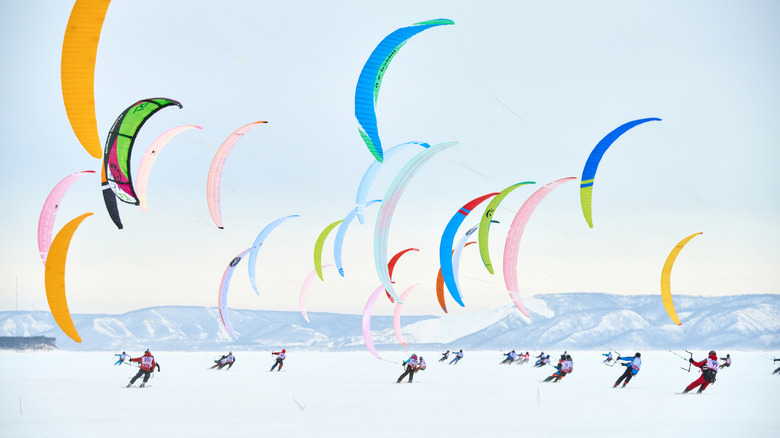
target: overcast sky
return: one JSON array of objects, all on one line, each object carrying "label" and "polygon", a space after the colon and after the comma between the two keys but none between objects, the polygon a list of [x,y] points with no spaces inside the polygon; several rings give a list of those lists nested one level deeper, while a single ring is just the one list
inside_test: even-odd
[{"label": "overcast sky", "polygon": [[[650,116],[664,119],[634,128],[618,140],[602,159],[593,193],[593,229],[588,228],[579,205],[579,181],[562,184],[543,201],[528,224],[520,246],[518,274],[522,297],[561,292],[660,294],[660,271],[669,252],[684,236],[703,231],[680,253],[671,278],[674,294],[715,295],[780,292],[780,188],[775,179],[780,161],[780,27],[780,4],[770,1],[593,1],[589,2],[357,1],[112,1],[99,43],[95,80],[96,115],[103,142],[116,116],[140,98],[169,97],[184,105],[159,111],[141,130],[132,159],[134,172],[148,143],[168,128],[188,123],[204,127],[178,135],[159,155],[149,182],[149,214],[125,203],[119,206],[125,229],[117,230],[105,210],[97,174],[82,178],[68,191],[58,214],[54,232],[81,213],[94,212],[75,233],[67,262],[65,288],[72,313],[113,313],[160,305],[216,306],[220,279],[230,259],[249,247],[262,228],[279,217],[300,214],[275,230],[260,251],[257,268],[261,296],[253,294],[243,261],[233,277],[228,305],[234,308],[297,310],[300,284],[313,268],[313,248],[320,231],[352,210],[359,181],[373,158],[360,138],[353,110],[356,78],[374,47],[395,29],[428,19],[450,18],[456,25],[432,28],[412,38],[394,58],[384,78],[376,111],[384,148],[407,141],[460,143],[434,157],[412,180],[398,206],[389,234],[390,255],[409,246],[421,249],[403,256],[394,273],[397,291],[420,283],[406,302],[405,313],[441,314],[434,293],[440,235],[450,217],[467,201],[521,181],[537,181],[510,194],[496,213],[489,246],[497,274],[488,274],[474,245],[464,249],[460,277],[465,309],[448,300],[450,313],[489,309],[509,302],[500,269],[504,240],[515,212],[537,187],[562,177],[579,177],[590,151],[603,136],[625,122]],[[72,5],[69,1],[0,2],[1,111],[2,245],[0,264],[0,310],[11,310],[17,308],[48,310],[36,235],[38,216],[49,191],[67,174],[102,166],[79,145],[65,114],[60,79],[61,47]],[[310,288],[308,311],[361,312],[370,293],[380,284],[373,263],[374,205],[362,226],[355,221],[346,236],[343,279],[332,268]],[[222,188],[223,231],[215,228],[207,209],[205,192],[209,163],[220,144],[236,127],[266,119],[236,145],[224,168]],[[382,198],[390,182],[416,150],[411,149],[386,162],[368,197]],[[466,219],[458,235],[477,223],[484,205]],[[326,241],[323,262],[333,264],[333,235]],[[392,305],[379,300],[375,313],[392,313]]]}]

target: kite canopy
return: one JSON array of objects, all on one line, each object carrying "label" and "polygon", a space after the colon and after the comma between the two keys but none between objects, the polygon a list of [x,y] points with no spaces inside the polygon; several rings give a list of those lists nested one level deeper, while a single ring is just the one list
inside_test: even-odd
[{"label": "kite canopy", "polygon": [[67,303],[65,289],[65,266],[70,243],[76,230],[86,217],[91,216],[93,212],[88,212],[70,221],[58,232],[53,241],[50,248],[45,269],[45,289],[50,310],[55,321],[63,332],[78,344],[82,341],[73,323]]},{"label": "kite canopy", "polygon": [[162,134],[153,141],[143,154],[136,173],[137,179],[136,193],[139,200],[141,209],[145,212],[148,212],[147,203],[146,190],[152,167],[164,146],[174,137],[180,133],[187,130],[194,129],[202,130],[202,127],[195,125],[184,125],[172,128]]},{"label": "kite canopy", "polygon": [[475,207],[487,199],[499,194],[499,192],[494,192],[476,198],[463,205],[452,217],[446,226],[441,238],[439,252],[440,265],[445,285],[453,298],[461,307],[465,306],[460,296],[453,270],[453,262],[452,258],[453,250],[454,238],[458,228]]},{"label": "kite canopy", "polygon": [[[352,222],[356,216],[359,208],[357,206],[347,214],[339,226],[334,241],[334,260],[338,271],[341,276],[344,277],[344,272],[342,258],[343,245],[346,232]],[[377,199],[364,203],[364,206],[369,206],[376,203],[380,203],[382,201]],[[374,163],[378,163],[375,160]]]},{"label": "kite canopy", "polygon": [[111,0],[76,0],[69,19],[63,41],[61,60],[61,81],[64,105],[73,131],[85,150],[94,158],[101,158],[101,148],[96,119],[94,91],[94,76],[98,45],[103,24]]},{"label": "kite canopy", "polygon": [[136,205],[140,203],[133,186],[130,165],[133,146],[139,131],[146,121],[160,110],[169,106],[183,107],[178,101],[166,98],[152,98],[138,101],[121,113],[114,123],[108,135],[104,151],[103,166],[105,181],[120,201]]},{"label": "kite canopy", "polygon": [[458,142],[447,142],[432,146],[420,152],[409,160],[397,175],[388,188],[384,198],[376,221],[374,237],[374,255],[375,267],[382,284],[387,292],[398,302],[399,299],[395,292],[389,275],[387,254],[389,231],[393,213],[406,187],[420,168],[434,156],[442,151],[458,144]]},{"label": "kite canopy", "polygon": [[39,217],[38,230],[38,244],[41,258],[45,266],[48,253],[52,240],[53,227],[60,204],[65,194],[75,181],[88,174],[96,171],[88,170],[70,174],[60,181],[52,190],[45,201]]},{"label": "kite canopy", "polygon": [[392,59],[409,39],[415,35],[430,28],[443,25],[453,25],[454,21],[447,19],[435,19],[416,23],[410,26],[397,29],[382,40],[370,55],[363,68],[358,79],[355,95],[355,115],[359,124],[359,131],[368,149],[377,161],[383,161],[383,150],[377,127],[376,107],[379,91],[383,77]]},{"label": "kite canopy", "polygon": [[[307,276],[304,281],[301,287],[299,294],[299,308],[304,319],[308,323],[310,323],[307,313],[306,308],[306,300],[309,288],[313,280],[317,274],[317,270],[312,270]],[[327,264],[321,267],[324,268],[332,267],[335,265]]]},{"label": "kite canopy", "polygon": [[229,335],[233,340],[237,340],[237,336],[234,331],[229,318],[227,302],[229,287],[234,270],[243,257],[247,255],[251,249],[250,247],[242,252],[233,259],[231,261],[224,272],[220,285],[220,289],[218,299],[218,305],[219,313],[223,326]]},{"label": "kite canopy", "polygon": [[525,228],[532,214],[541,201],[553,190],[560,185],[568,181],[575,180],[575,176],[557,180],[547,184],[536,191],[526,200],[516,214],[510,226],[504,249],[503,258],[503,273],[506,287],[511,299],[518,309],[527,317],[530,317],[520,298],[519,293],[519,286],[517,276],[517,269],[519,245]]},{"label": "kite canopy", "polygon": [[322,256],[322,252],[326,238],[334,228],[344,221],[341,219],[330,224],[321,232],[316,241],[313,254],[315,269],[320,280],[324,281],[322,270],[322,266],[321,262]]},{"label": "kite canopy", "polygon": [[490,274],[494,274],[494,272],[489,253],[489,231],[493,216],[501,201],[510,193],[520,186],[536,183],[532,181],[527,181],[511,185],[504,189],[489,202],[484,212],[480,221],[478,234],[479,250],[483,263],[488,270]]},{"label": "kite canopy", "polygon": [[583,214],[590,228],[593,228],[592,215],[592,193],[595,176],[600,162],[605,152],[619,137],[632,128],[641,124],[652,121],[660,121],[660,118],[646,118],[628,122],[620,126],[605,136],[595,147],[590,154],[584,167],[581,179],[580,192],[580,198]]},{"label": "kite canopy", "polygon": [[223,229],[220,195],[222,171],[226,160],[232,149],[245,133],[249,131],[259,124],[269,123],[266,121],[257,121],[243,126],[234,131],[222,144],[217,151],[213,159],[209,169],[207,184],[207,202],[209,211],[213,220],[218,228]]},{"label": "kite canopy", "polygon": [[251,284],[255,292],[259,297],[259,291],[256,282],[256,263],[259,250],[267,237],[273,230],[287,220],[291,218],[299,217],[299,215],[290,215],[275,220],[263,228],[256,238],[249,254],[248,261],[248,272]]},{"label": "kite canopy", "polygon": [[[403,303],[396,303],[394,310],[393,319],[393,325],[395,334],[400,343],[406,348],[407,346],[401,331],[401,326],[400,319]],[[416,284],[411,286],[407,289],[401,294],[401,299],[405,301],[410,292],[420,284]]]},{"label": "kite canopy", "polygon": [[672,298],[670,282],[671,270],[678,255],[684,246],[691,240],[698,235],[703,234],[702,232],[697,232],[683,239],[672,249],[665,262],[662,270],[661,281],[661,291],[662,299],[665,309],[672,320],[678,325],[682,324],[676,313]]}]

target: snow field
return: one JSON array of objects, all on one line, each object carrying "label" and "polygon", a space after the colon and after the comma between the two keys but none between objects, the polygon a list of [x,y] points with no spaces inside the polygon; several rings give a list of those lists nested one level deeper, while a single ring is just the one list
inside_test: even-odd
[{"label": "snow field", "polygon": [[[150,381],[151,388],[124,388],[137,369],[126,365],[114,366],[113,352],[0,352],[0,437],[132,436],[146,431],[163,437],[203,437],[229,433],[233,436],[397,437],[401,434],[422,434],[427,436],[472,437],[532,433],[537,436],[597,437],[614,432],[642,436],[662,436],[705,433],[710,437],[744,435],[752,437],[776,436],[780,420],[771,413],[776,411],[780,376],[773,374],[772,352],[730,352],[735,364],[719,373],[717,382],[701,394],[676,395],[700,374],[696,369],[686,373],[687,363],[668,351],[643,351],[643,368],[626,388],[611,388],[625,368],[603,366],[601,351],[570,352],[574,360],[574,372],[559,383],[540,382],[555,370],[551,367],[537,368],[527,365],[498,365],[503,358],[500,351],[469,352],[456,366],[438,361],[441,352],[379,352],[385,360],[378,360],[366,352],[289,352],[283,372],[268,372],[274,360],[269,352],[233,351],[238,360],[231,370],[208,369],[223,352],[199,353],[152,351],[162,368]],[[415,384],[394,383],[403,370],[400,362],[412,353],[425,357],[429,369],[415,375]],[[696,351],[696,360],[703,358],[706,352]],[[561,352],[548,352],[556,358]]]}]

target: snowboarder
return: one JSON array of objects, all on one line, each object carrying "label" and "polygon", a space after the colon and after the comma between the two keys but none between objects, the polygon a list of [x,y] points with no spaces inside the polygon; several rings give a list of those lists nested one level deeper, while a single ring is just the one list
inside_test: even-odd
[{"label": "snowboarder", "polygon": [[114,354],[120,358],[113,364],[115,365],[119,365],[123,364],[126,359],[129,358],[129,355],[125,354],[127,353],[123,351],[121,354]]},{"label": "snowboarder", "polygon": [[614,384],[613,388],[618,386],[624,379],[623,388],[627,385],[632,378],[634,376],[638,373],[641,367],[642,362],[641,355],[638,351],[633,357],[628,356],[624,357],[619,357],[615,360],[627,361],[620,365],[627,367],[625,371],[617,380]]},{"label": "snowboarder", "polygon": [[442,357],[439,360],[439,362],[442,362],[448,359],[450,352],[448,349],[446,352],[442,353]]},{"label": "snowboarder", "polygon": [[722,358],[720,359],[724,361],[720,366],[721,368],[730,367],[732,361],[730,357],[730,354],[726,354],[728,355],[724,358]]},{"label": "snowboarder", "polygon": [[697,393],[701,393],[711,384],[715,382],[719,366],[718,358],[715,351],[711,350],[708,354],[708,357],[701,361],[695,361],[690,357],[689,362],[695,366],[700,368],[702,372],[698,379],[693,382],[684,389],[682,393],[686,393],[700,386],[700,387]]},{"label": "snowboarder", "polygon": [[148,349],[147,349],[142,357],[134,358],[129,359],[132,362],[139,362],[140,364],[139,371],[130,381],[127,386],[129,388],[139,378],[143,375],[143,380],[140,387],[144,387],[155,367],[157,368],[157,371],[161,371],[159,363],[157,363]]},{"label": "snowboarder", "polygon": [[283,366],[283,362],[286,357],[286,351],[287,350],[283,349],[279,352],[272,352],[271,354],[277,356],[275,360],[275,362],[269,371],[273,371],[276,366],[278,365],[279,367],[277,371],[281,371]]},{"label": "snowboarder", "polygon": [[418,359],[416,354],[412,354],[410,358],[404,361],[401,365],[405,367],[404,373],[398,378],[396,383],[400,383],[408,374],[409,378],[408,383],[413,383],[413,376],[416,371],[419,364]]},{"label": "snowboarder", "polygon": [[611,351],[607,353],[601,355],[606,356],[606,358],[603,362],[603,363],[608,364],[612,362],[613,358],[612,352]]},{"label": "snowboarder", "polygon": [[456,364],[463,358],[463,353],[462,349],[457,352],[454,352],[455,357],[451,362],[450,360],[449,365]]},{"label": "snowboarder", "polygon": [[514,349],[511,352],[503,354],[503,355],[507,357],[499,364],[511,364],[517,359],[517,355]]}]

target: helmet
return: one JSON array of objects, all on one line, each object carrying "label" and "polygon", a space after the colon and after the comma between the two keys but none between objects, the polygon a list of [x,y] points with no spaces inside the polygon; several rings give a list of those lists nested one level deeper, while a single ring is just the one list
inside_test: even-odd
[{"label": "helmet", "polygon": [[232,352],[227,353],[230,355],[232,355]]},{"label": "helmet", "polygon": [[710,350],[709,355],[711,356],[716,355],[716,352],[714,350]]},{"label": "helmet", "polygon": [[144,356],[149,357],[147,356],[151,356],[151,354],[149,350],[146,350],[146,353],[145,351]]},{"label": "helmet", "polygon": [[417,358],[417,355],[416,354],[412,354],[411,358],[412,357],[413,358]]},{"label": "helmet", "polygon": [[550,357],[549,353],[547,356],[546,354],[546,358],[549,358]]},{"label": "helmet", "polygon": [[286,350],[284,349],[281,350],[282,353],[286,353]]},{"label": "helmet", "polygon": [[635,355],[635,357],[641,357],[641,355],[638,351]]},{"label": "helmet", "polygon": [[567,354],[566,357],[567,360],[572,360],[571,356]]}]

